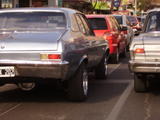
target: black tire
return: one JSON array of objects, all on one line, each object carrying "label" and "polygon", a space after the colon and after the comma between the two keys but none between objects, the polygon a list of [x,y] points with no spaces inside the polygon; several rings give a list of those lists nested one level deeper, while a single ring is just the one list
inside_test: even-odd
[{"label": "black tire", "polygon": [[120,63],[119,62],[119,51],[118,49],[116,54],[112,54],[111,57],[111,63],[116,64]]},{"label": "black tire", "polygon": [[86,64],[84,63],[81,64],[81,65],[74,76],[68,81],[68,96],[69,100],[74,101],[82,101],[86,100],[88,93],[88,73],[86,68]]},{"label": "black tire", "polygon": [[95,77],[98,79],[105,79],[105,81],[108,75],[108,62],[106,54],[105,57],[104,57],[96,68],[95,71]]},{"label": "black tire", "polygon": [[125,58],[127,55],[127,48],[125,47],[123,52],[122,52],[121,56]]},{"label": "black tire", "polygon": [[143,75],[139,75],[135,73],[134,76],[134,88],[135,92],[146,92],[147,90],[147,81],[145,76]]}]

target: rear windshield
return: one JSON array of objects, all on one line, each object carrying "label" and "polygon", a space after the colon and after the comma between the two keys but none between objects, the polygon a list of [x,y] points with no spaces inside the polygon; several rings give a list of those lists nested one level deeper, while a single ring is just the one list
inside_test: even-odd
[{"label": "rear windshield", "polygon": [[156,31],[160,31],[160,12],[155,12],[157,13],[151,13],[149,16],[148,20],[147,21],[147,25],[144,27],[148,28],[146,30],[147,32]]},{"label": "rear windshield", "polygon": [[137,21],[137,19],[135,17],[131,16],[127,16],[128,21],[134,25],[138,24]]},{"label": "rear windshield", "polygon": [[108,29],[108,27],[106,23],[106,20],[103,18],[88,18],[88,20],[93,30],[104,30]]},{"label": "rear windshield", "polygon": [[56,12],[12,12],[10,13],[0,13],[0,30],[33,30],[47,30],[60,29],[64,29],[66,26],[66,19],[64,13]]},{"label": "rear windshield", "polygon": [[114,16],[119,24],[123,24],[122,21],[122,16]]}]

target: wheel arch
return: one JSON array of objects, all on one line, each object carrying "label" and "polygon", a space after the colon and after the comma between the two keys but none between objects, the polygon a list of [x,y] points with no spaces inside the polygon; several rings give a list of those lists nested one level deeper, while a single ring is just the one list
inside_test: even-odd
[{"label": "wheel arch", "polygon": [[79,67],[82,63],[88,64],[88,56],[87,55],[83,55],[79,63]]}]

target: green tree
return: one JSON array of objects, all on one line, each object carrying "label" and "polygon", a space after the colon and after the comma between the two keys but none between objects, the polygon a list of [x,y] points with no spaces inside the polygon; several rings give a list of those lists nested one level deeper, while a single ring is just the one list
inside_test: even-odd
[{"label": "green tree", "polygon": [[152,0],[137,0],[137,4],[139,5],[137,5],[140,11],[143,10],[145,11],[151,8],[151,6]]}]

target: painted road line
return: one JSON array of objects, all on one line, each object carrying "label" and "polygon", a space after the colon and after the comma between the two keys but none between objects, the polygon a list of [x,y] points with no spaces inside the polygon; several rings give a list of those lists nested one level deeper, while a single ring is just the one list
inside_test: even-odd
[{"label": "painted road line", "polygon": [[108,116],[106,120],[118,120],[117,117],[118,117],[120,113],[122,108],[123,108],[124,105],[132,90],[134,86],[134,84],[133,80],[132,80],[126,89],[120,97],[118,101],[113,108]]},{"label": "painted road line", "polygon": [[4,112],[0,113],[0,117],[14,110],[20,106],[22,104],[20,103],[12,107]]},{"label": "painted road line", "polygon": [[122,63],[120,63],[116,65],[115,68],[110,71],[109,70],[109,75],[113,73],[113,72],[119,68]]}]

